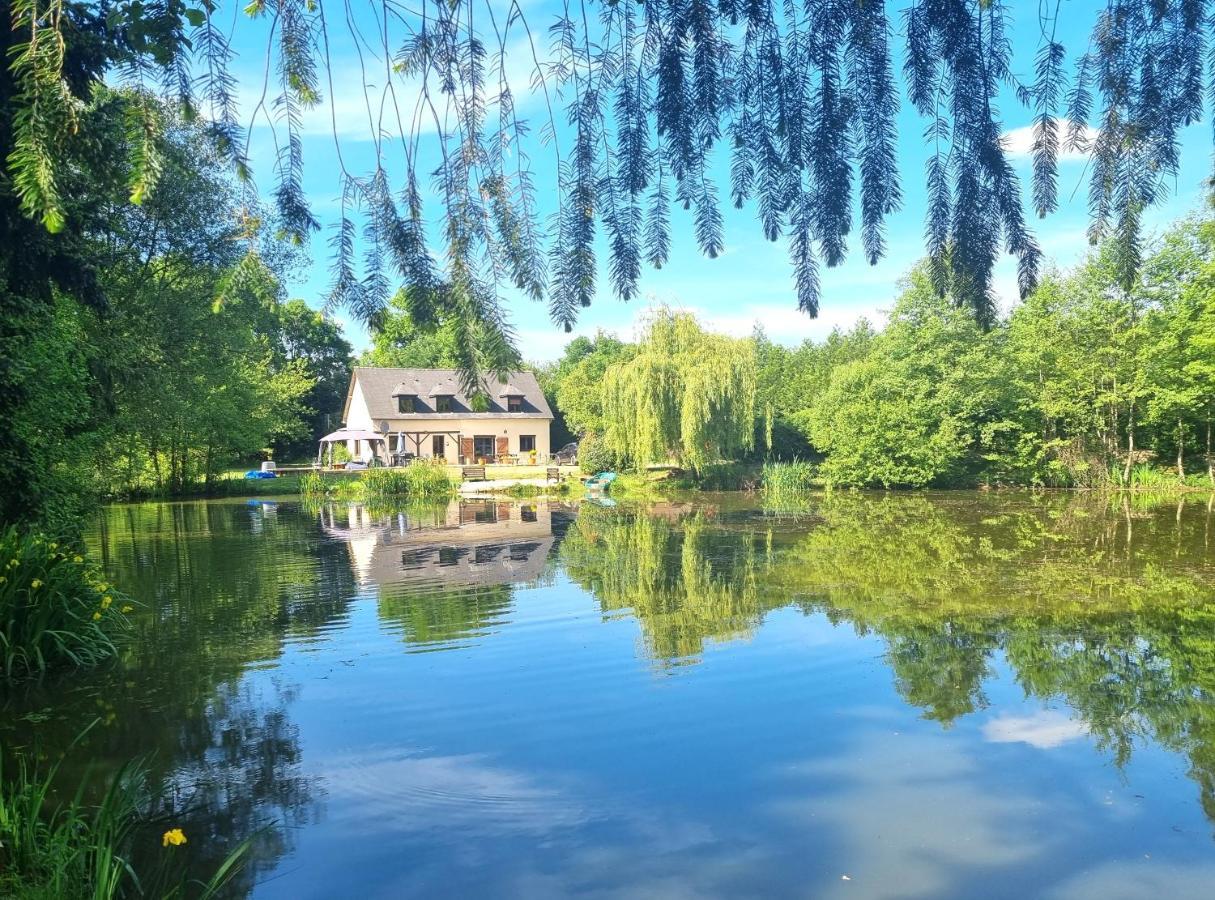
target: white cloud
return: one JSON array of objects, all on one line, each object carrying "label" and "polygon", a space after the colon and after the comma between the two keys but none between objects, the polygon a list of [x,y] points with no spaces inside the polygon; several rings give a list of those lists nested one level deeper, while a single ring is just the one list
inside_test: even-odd
[{"label": "white cloud", "polygon": [[[1034,141],[1034,126],[1031,124],[1010,130],[1001,135],[1001,141],[1007,154],[1014,157],[1027,157],[1032,154]],[[1058,119],[1056,125],[1060,143],[1059,161],[1074,161],[1087,159],[1089,153],[1076,149],[1063,150],[1071,124],[1070,119]],[[1098,135],[1098,130],[1084,125],[1083,132],[1086,146],[1090,147]]]},{"label": "white cloud", "polygon": [[1039,749],[1051,749],[1084,737],[1089,733],[1087,725],[1054,710],[1042,710],[1027,716],[1003,715],[989,721],[983,726],[983,736],[988,742],[1003,743],[1024,743]]}]

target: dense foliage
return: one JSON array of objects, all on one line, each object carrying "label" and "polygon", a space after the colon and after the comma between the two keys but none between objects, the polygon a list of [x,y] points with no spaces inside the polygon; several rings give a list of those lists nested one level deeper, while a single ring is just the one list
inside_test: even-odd
[{"label": "dense foliage", "polygon": [[[92,226],[79,242],[90,258],[100,299],[94,306],[52,283],[45,303],[31,295],[4,320],[18,364],[8,369],[10,406],[3,442],[0,520],[40,520],[54,531],[74,531],[83,505],[99,497],[187,491],[210,484],[238,459],[258,456],[265,450],[300,454],[326,419],[340,409],[349,371],[349,348],[336,325],[298,301],[284,301],[278,275],[292,260],[224,174],[198,127],[170,120],[156,148],[164,181],[135,208],[123,202],[126,175],[120,166],[108,179],[83,186],[76,200],[93,210]],[[122,125],[130,97],[116,93],[89,111],[94,131],[116,149],[125,141]]]},{"label": "dense foliage", "polygon": [[[285,233],[301,243],[319,226],[303,193],[303,113],[340,85],[329,47],[340,36],[384,61],[387,71],[378,88],[364,87],[375,160],[366,174],[347,170],[335,121],[341,211],[335,246],[333,298],[369,320],[389,301],[389,271],[408,286],[411,312],[419,322],[450,319],[460,366],[467,373],[508,367],[512,333],[498,294],[504,284],[548,303],[553,319],[568,329],[596,292],[601,241],[612,293],[635,297],[643,261],[661,267],[670,254],[673,204],[691,211],[697,245],[710,258],[724,250],[721,194],[740,206],[752,202],[765,237],[788,240],[800,307],[813,315],[819,306],[818,268],[844,260],[856,219],[862,252],[872,262],[883,256],[885,218],[902,203],[896,152],[901,89],[928,126],[926,237],[933,288],[972,309],[984,327],[997,318],[990,273],[1000,250],[1017,257],[1021,294],[1029,294],[1038,278],[1040,251],[1025,222],[1020,186],[1003,145],[999,102],[1007,91],[1034,117],[1032,206],[1040,216],[1055,209],[1057,158],[1072,146],[1089,151],[1092,237],[1114,236],[1116,278],[1129,289],[1139,262],[1139,220],[1178,170],[1180,129],[1200,118],[1213,75],[1206,61],[1212,20],[1199,0],[1113,0],[1098,10],[1086,47],[1064,47],[1060,20],[1075,10],[1021,4],[1014,12],[1031,41],[1011,40],[1012,3],[914,0],[896,21],[883,2],[600,2],[541,11],[462,0],[387,5],[368,22],[301,0],[253,0],[237,27],[267,48],[260,102],[247,114],[276,130],[275,197]],[[213,1],[91,5],[21,0],[12,5],[0,144],[12,185],[3,214],[28,217],[70,237],[81,221],[72,199],[72,155],[92,138],[86,113],[103,73],[141,85],[157,84],[189,115],[201,114],[218,150],[241,176],[249,173],[223,10]],[[138,205],[165,180],[155,138],[162,121],[151,98],[142,93],[125,115],[124,194]],[[538,148],[519,112],[522,88],[511,55],[544,102]],[[532,153],[557,170],[556,210],[545,209],[534,187]],[[421,181],[433,171],[441,226],[427,229]],[[730,157],[728,186],[716,161],[723,146]]]},{"label": "dense foliage", "polygon": [[650,463],[672,460],[698,470],[715,461],[733,458],[750,447],[754,439],[756,364],[753,343],[706,332],[691,315],[660,307],[653,311],[632,358],[607,367],[602,382],[603,442],[623,465],[639,469]]},{"label": "dense foliage", "polygon": [[[1142,273],[1128,292],[1121,284],[1117,243],[1106,242],[1072,272],[1049,271],[1031,295],[986,331],[951,297],[936,294],[927,264],[912,270],[880,333],[863,319],[850,330],[788,348],[769,339],[761,327],[746,341],[706,333],[690,319],[659,309],[654,327],[635,345],[603,334],[570,342],[563,358],[541,370],[542,382],[559,416],[580,440],[590,471],[676,460],[699,470],[714,459],[814,461],[818,478],[830,484],[858,486],[963,486],[984,483],[1065,486],[1215,484],[1215,222],[1187,218],[1169,231],[1144,260]],[[793,469],[772,470],[770,480],[794,479]],[[806,469],[798,466],[795,480],[805,481]]]},{"label": "dense foliage", "polygon": [[1072,273],[1048,273],[1034,293],[987,333],[934,291],[924,268],[913,272],[891,312],[889,325],[876,336],[865,322],[822,343],[787,349],[761,341],[761,400],[774,404],[776,418],[793,424],[810,440],[828,482],[855,485],[957,485],[987,482],[1058,485],[1132,484],[1159,465],[1172,465],[1176,482],[1212,475],[1211,431],[1215,408],[1212,350],[1215,345],[1215,231],[1210,223],[1187,221],[1177,226],[1145,261],[1143,275],[1128,292],[1121,287],[1117,245],[1106,244]]}]

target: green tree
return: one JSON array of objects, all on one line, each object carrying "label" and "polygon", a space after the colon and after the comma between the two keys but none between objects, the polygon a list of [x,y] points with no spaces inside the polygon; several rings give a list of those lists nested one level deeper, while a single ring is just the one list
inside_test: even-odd
[{"label": "green tree", "polygon": [[632,359],[607,367],[603,380],[604,439],[606,446],[625,463],[639,469],[651,462],[673,459],[696,470],[714,461],[733,458],[754,446],[756,371],[754,344],[750,339],[734,339],[704,331],[692,315],[661,308],[654,311]]},{"label": "green tree", "polygon": [[983,333],[970,316],[933,292],[926,270],[914,270],[892,311],[889,325],[873,342],[871,351],[863,358],[833,370],[828,387],[807,417],[811,442],[827,454],[822,470],[829,482],[852,485],[913,486],[962,481],[973,475],[982,454],[995,447],[1007,426],[1008,400],[999,361],[1000,335]]},{"label": "green tree", "polygon": [[600,331],[592,338],[580,337],[569,343],[563,356],[546,380],[552,387],[553,397],[567,427],[573,435],[604,434],[606,427],[603,409],[603,381],[607,371],[611,366],[628,361],[636,353],[636,347]]},{"label": "green tree", "polygon": [[315,439],[331,430],[340,419],[351,372],[351,346],[337,323],[310,307],[303,300],[294,299],[278,305],[272,335],[275,345],[275,366],[282,371],[298,363],[303,374],[314,383],[300,401],[305,416],[302,439],[289,441],[276,449],[283,454],[299,454],[313,449]]}]

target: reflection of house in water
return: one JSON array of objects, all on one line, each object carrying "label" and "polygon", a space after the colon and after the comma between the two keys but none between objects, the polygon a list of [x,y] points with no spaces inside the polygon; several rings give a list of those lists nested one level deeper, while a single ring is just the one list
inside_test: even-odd
[{"label": "reflection of house in water", "polygon": [[355,576],[359,582],[383,585],[409,584],[490,585],[536,580],[543,572],[557,534],[563,533],[568,514],[546,502],[514,502],[489,499],[456,501],[443,508],[413,510],[376,516],[360,505],[327,508],[321,515],[326,533],[349,543]]}]

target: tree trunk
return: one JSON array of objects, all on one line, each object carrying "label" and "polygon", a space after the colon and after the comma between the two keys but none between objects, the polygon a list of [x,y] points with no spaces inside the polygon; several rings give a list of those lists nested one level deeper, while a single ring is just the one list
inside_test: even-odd
[{"label": "tree trunk", "polygon": [[1177,450],[1177,467],[1179,479],[1184,480],[1185,476],[1184,461],[1184,433],[1183,422],[1179,419],[1177,425],[1178,425],[1177,436],[1178,445]]},{"label": "tree trunk", "polygon": [[1212,421],[1208,415],[1206,435],[1206,455],[1208,466],[1208,478],[1213,487],[1215,487],[1215,456],[1212,455]]},{"label": "tree trunk", "polygon": [[1129,486],[1130,479],[1135,449],[1135,440],[1134,401],[1132,400],[1129,407],[1127,432],[1128,448],[1127,457],[1123,474],[1123,486]]}]

